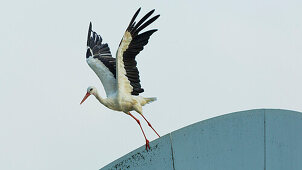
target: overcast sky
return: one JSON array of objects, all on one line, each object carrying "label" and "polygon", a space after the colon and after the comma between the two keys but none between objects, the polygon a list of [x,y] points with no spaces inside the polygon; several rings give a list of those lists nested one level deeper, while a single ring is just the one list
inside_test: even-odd
[{"label": "overcast sky", "polygon": [[[30,0],[26,1],[6,1],[1,3],[0,12],[0,58],[0,169],[7,170],[63,170],[67,169],[78,170],[91,170],[100,168],[146,143],[137,124],[130,116],[110,110],[99,103],[93,96],[87,99],[83,105],[78,105],[86,92],[87,87],[92,85],[97,87],[101,95],[106,96],[98,78],[85,61],[87,31],[90,20],[93,24],[93,29],[103,37],[104,42],[108,42],[113,55],[116,51],[120,40],[133,15],[138,8],[143,7],[138,18],[154,8],[156,13],[161,17],[148,28],[156,28],[160,30],[152,35],[148,45],[137,57],[142,87],[146,90],[142,95],[148,97],[158,96],[158,101],[144,107],[144,114],[162,136],[190,124],[223,114],[250,109],[263,108],[278,108],[302,111],[302,0],[260,0],[164,1],[143,2],[139,1],[104,1],[100,0],[83,2],[54,0]],[[142,120],[143,126],[150,141],[158,137],[138,115],[134,114]]]}]

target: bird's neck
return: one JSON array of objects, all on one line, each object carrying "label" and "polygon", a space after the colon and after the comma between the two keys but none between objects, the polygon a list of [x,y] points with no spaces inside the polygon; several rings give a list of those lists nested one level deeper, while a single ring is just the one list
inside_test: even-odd
[{"label": "bird's neck", "polygon": [[101,103],[106,106],[107,101],[106,103],[106,99],[103,98],[97,93],[94,94],[94,95],[100,103]]}]

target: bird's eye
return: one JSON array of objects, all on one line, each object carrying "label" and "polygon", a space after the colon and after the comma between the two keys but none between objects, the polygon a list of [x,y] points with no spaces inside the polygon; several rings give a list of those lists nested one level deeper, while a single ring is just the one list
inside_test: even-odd
[{"label": "bird's eye", "polygon": [[88,91],[92,91],[93,89],[92,88]]}]

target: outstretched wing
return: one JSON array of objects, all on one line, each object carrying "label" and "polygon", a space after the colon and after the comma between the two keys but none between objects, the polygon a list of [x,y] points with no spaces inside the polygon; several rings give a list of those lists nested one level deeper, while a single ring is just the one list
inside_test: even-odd
[{"label": "outstretched wing", "polygon": [[148,13],[136,24],[135,20],[141,8],[139,8],[134,15],[130,23],[125,32],[118,49],[117,54],[117,64],[116,68],[117,72],[117,81],[118,93],[122,93],[136,95],[145,91],[141,86],[139,76],[139,72],[137,68],[137,63],[135,58],[143,49],[146,44],[147,44],[150,37],[153,33],[157,31],[157,29],[148,30],[148,31],[141,33],[139,32],[156,20],[160,15],[155,16],[150,19],[148,19],[152,14],[156,10],[153,10]]},{"label": "outstretched wing", "polygon": [[115,93],[117,88],[116,81],[116,62],[115,58],[113,58],[111,54],[110,49],[107,43],[102,43],[102,39],[101,36],[96,33],[97,32],[92,31],[92,25],[90,21],[90,23],[88,32],[87,45],[86,60],[88,64],[97,75],[101,81],[103,85],[106,92],[107,97],[108,97]]}]

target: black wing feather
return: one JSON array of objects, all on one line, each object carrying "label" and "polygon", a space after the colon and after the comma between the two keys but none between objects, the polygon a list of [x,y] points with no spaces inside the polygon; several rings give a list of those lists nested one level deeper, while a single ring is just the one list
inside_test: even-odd
[{"label": "black wing feather", "polygon": [[130,82],[130,84],[133,88],[132,95],[140,95],[138,94],[144,92],[144,89],[142,88],[140,83],[139,72],[136,66],[137,66],[137,62],[135,61],[135,57],[143,50],[145,45],[147,44],[150,37],[153,33],[157,31],[157,29],[155,29],[149,30],[143,33],[139,34],[141,30],[142,30],[155,21],[160,15],[157,15],[148,20],[149,17],[153,14],[155,10],[152,10],[149,12],[136,24],[135,20],[141,8],[139,8],[134,15],[131,20],[127,29],[127,30],[131,35],[132,36],[132,40],[123,55],[124,68],[125,68],[127,77]]},{"label": "black wing feather", "polygon": [[[94,56],[92,57],[95,58],[101,61],[110,71],[114,76],[116,79],[116,59],[112,57],[110,50],[110,49],[107,43],[102,43],[102,40],[101,36],[96,33],[97,32],[92,31],[92,25],[90,21],[90,23],[88,32],[87,45],[89,48],[88,47],[86,54],[86,58],[89,58],[90,56]],[[91,54],[90,49],[91,49],[93,54]]]},{"label": "black wing feather", "polygon": [[142,23],[146,21],[146,19],[149,19],[147,18],[153,14],[155,10],[154,9],[152,10],[145,15],[135,26],[135,27],[132,28],[132,31],[137,30],[137,29]]}]

